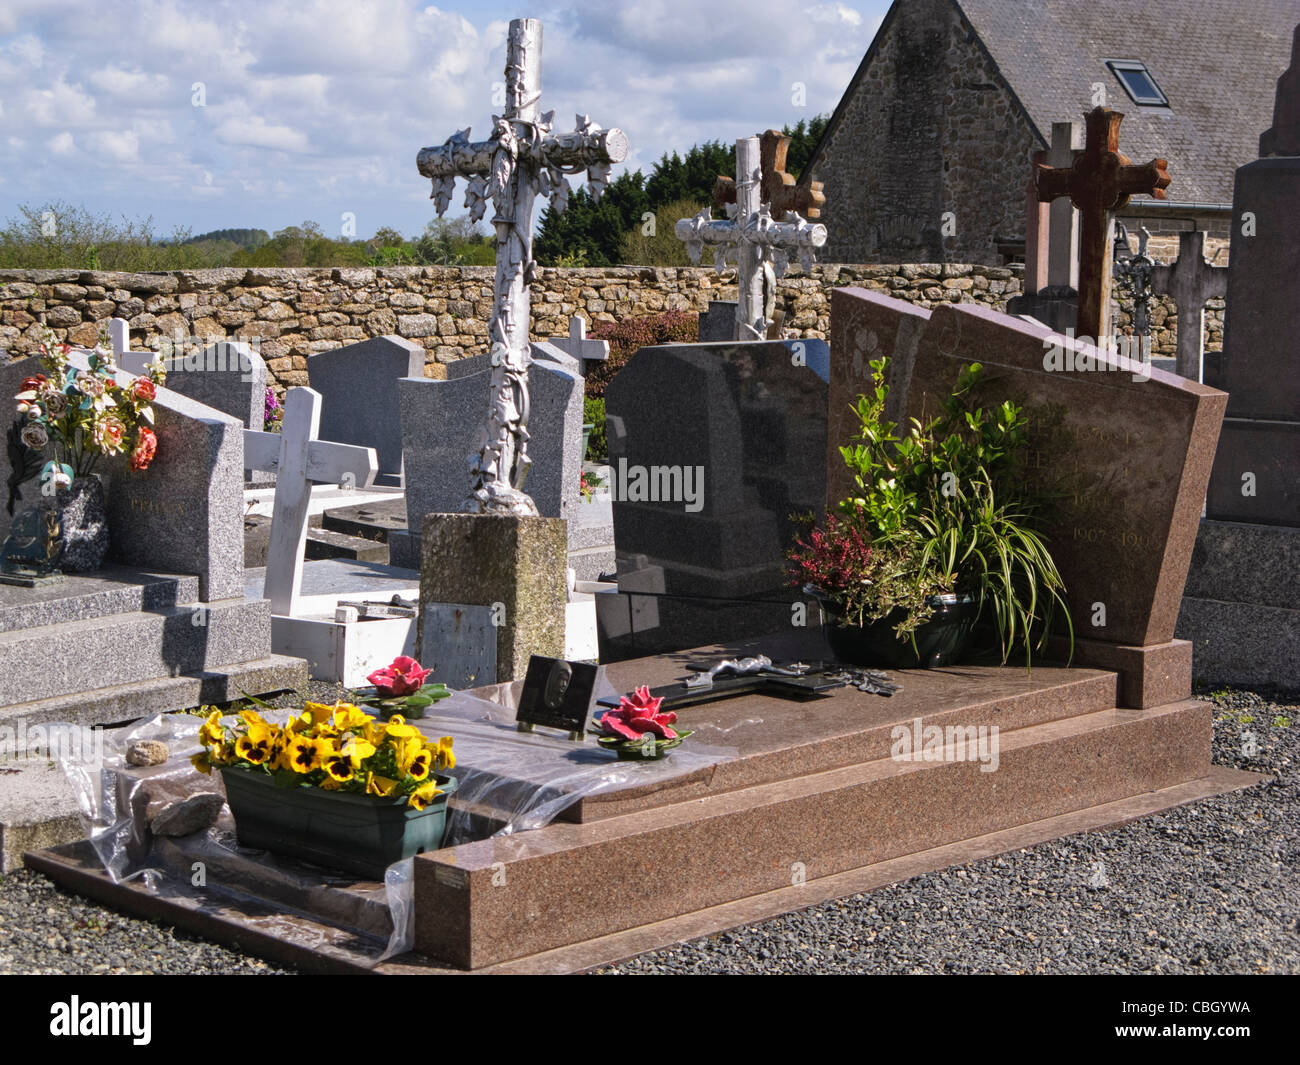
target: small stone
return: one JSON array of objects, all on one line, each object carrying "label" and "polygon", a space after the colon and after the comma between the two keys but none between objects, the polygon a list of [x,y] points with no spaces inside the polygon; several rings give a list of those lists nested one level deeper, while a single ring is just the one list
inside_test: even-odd
[{"label": "small stone", "polygon": [[125,757],[128,764],[135,766],[146,766],[163,764],[169,757],[169,749],[164,742],[156,740],[142,740],[131,744],[128,748]]},{"label": "small stone", "polygon": [[204,830],[215,824],[225,803],[224,797],[219,793],[202,791],[183,800],[167,804],[151,821],[151,829],[155,835],[169,837],[180,837]]}]

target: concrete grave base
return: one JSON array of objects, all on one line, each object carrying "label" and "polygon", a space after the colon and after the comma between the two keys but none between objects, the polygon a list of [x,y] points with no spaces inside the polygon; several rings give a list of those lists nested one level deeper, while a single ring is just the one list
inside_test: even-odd
[{"label": "concrete grave base", "polygon": [[[637,787],[634,764],[624,785],[588,795],[545,828],[477,841],[417,856],[414,862],[415,953],[377,964],[385,933],[372,911],[378,884],[338,882],[307,866],[255,855],[233,857],[229,878],[255,877],[264,902],[192,889],[187,875],[169,878],[167,890],[152,893],[137,880],[112,885],[82,844],[27,854],[27,864],[69,887],[128,911],[167,921],[275,960],[315,970],[406,974],[448,972],[574,972],[958,863],[1109,825],[1260,782],[1262,777],[1210,764],[1211,708],[1182,694],[1159,706],[1119,708],[1120,677],[1108,670],[1040,665],[1033,669],[981,666],[895,673],[905,688],[891,699],[843,689],[805,703],[749,694],[685,709],[680,716],[702,742],[734,748],[734,758],[670,782]],[[620,663],[607,667],[616,691],[680,678],[698,661],[758,652],[813,658],[826,651],[807,633]],[[933,726],[949,731],[926,759],[901,756],[898,736]],[[996,759],[977,757],[962,738],[996,727]],[[163,857],[183,873],[190,867],[183,840]],[[518,683],[492,693],[508,705]]]}]

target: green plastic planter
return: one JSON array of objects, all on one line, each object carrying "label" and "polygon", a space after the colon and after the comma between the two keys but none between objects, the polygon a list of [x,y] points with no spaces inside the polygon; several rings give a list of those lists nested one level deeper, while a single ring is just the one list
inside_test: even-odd
[{"label": "green plastic planter", "polygon": [[221,770],[240,845],[297,858],[329,869],[372,880],[382,880],[389,864],[441,846],[446,826],[447,801],[458,785],[454,777],[435,776],[442,793],[422,811],[373,796],[324,790],[314,787],[280,787],[265,773],[224,766]]},{"label": "green plastic planter", "polygon": [[915,646],[911,638],[899,639],[893,629],[905,617],[901,609],[865,627],[843,625],[830,617],[825,634],[836,659],[851,665],[880,668],[942,668],[959,662],[966,651],[978,610],[974,599],[969,596],[942,595],[933,597],[931,604],[935,611],[930,620],[915,630]]}]

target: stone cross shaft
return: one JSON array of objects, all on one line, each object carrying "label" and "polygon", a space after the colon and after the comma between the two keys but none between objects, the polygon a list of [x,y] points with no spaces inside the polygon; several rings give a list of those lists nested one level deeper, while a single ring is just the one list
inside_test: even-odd
[{"label": "stone cross shaft", "polygon": [[528,286],[536,269],[531,254],[534,205],[537,195],[549,195],[553,209],[564,210],[569,192],[566,176],[586,169],[591,196],[598,198],[606,185],[611,165],[627,158],[628,138],[619,129],[602,129],[580,114],[573,132],[552,133],[553,112],[540,113],[542,24],[536,19],[515,19],[509,24],[505,73],[506,105],[503,114],[494,117],[490,139],[471,143],[468,128],[453,135],[442,146],[421,148],[416,160],[419,172],[433,181],[432,195],[439,215],[450,205],[456,177],[468,179],[464,203],[473,221],[481,220],[488,199],[493,202],[496,240],[495,300],[489,331],[492,376],[490,405],[479,452],[471,458],[471,492],[462,507],[463,512],[537,515],[535,503],[522,489],[530,463],[527,446],[530,301]]},{"label": "stone cross shaft", "polygon": [[705,244],[714,247],[716,268],[721,272],[729,258],[735,260],[738,269],[737,340],[765,339],[775,307],[776,279],[784,274],[792,253],[798,255],[805,269],[810,269],[815,249],[826,244],[825,225],[811,223],[796,213],[790,213],[788,221],[777,219],[762,199],[762,172],[759,139],[754,137],[739,139],[736,148],[735,206],[729,220],[712,220],[709,207],[693,218],[678,220],[674,234],[685,243],[692,262],[698,263]]},{"label": "stone cross shaft", "polygon": [[1177,305],[1177,332],[1176,371],[1182,377],[1195,381],[1203,380],[1204,326],[1204,303],[1210,298],[1226,298],[1228,268],[1209,264],[1204,257],[1205,231],[1185,231],[1180,233],[1178,260],[1172,265],[1158,264],[1152,269],[1151,286],[1154,293],[1172,295]]},{"label": "stone cross shaft", "polygon": [[322,396],[310,388],[296,387],[286,393],[281,433],[243,430],[245,468],[277,473],[263,596],[271,601],[271,614],[292,617],[298,612],[313,481],[355,488],[371,486],[379,468],[375,449],[318,440]]},{"label": "stone cross shaft", "polygon": [[[767,205],[774,221],[787,221],[786,213],[796,213],[809,220],[817,220],[825,201],[822,182],[811,181],[803,185],[797,184],[795,178],[785,170],[790,139],[777,130],[769,129],[760,137],[761,177],[761,191],[760,202]],[[713,207],[721,209],[726,205],[736,203],[736,183],[731,177],[719,176],[715,185]]]},{"label": "stone cross shaft", "polygon": [[1066,195],[1080,212],[1081,234],[1080,238],[1079,303],[1075,334],[1099,342],[1110,333],[1109,318],[1112,252],[1112,213],[1126,206],[1133,194],[1148,194],[1163,200],[1171,179],[1167,171],[1167,160],[1159,158],[1138,166],[1118,151],[1119,130],[1124,115],[1099,106],[1085,116],[1085,149],[1069,169],[1038,163],[1034,169],[1039,200],[1048,203]]},{"label": "stone cross shaft", "polygon": [[[1026,258],[1024,291],[1031,296],[1049,288],[1052,294],[1076,294],[1078,287],[1078,248],[1079,228],[1078,211],[1066,196],[1047,204],[1038,199],[1036,170],[1031,173],[1027,191]],[[1058,122],[1052,124],[1050,149],[1034,152],[1033,164],[1045,164],[1054,168],[1070,168],[1081,151],[1083,124],[1076,122]]]}]

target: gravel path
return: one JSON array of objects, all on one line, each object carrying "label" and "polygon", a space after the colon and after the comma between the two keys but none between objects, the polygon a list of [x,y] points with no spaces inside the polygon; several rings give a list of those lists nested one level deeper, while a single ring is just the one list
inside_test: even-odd
[{"label": "gravel path", "polygon": [[[609,966],[601,973],[1298,973],[1300,961],[1300,701],[1241,692],[1215,692],[1215,762],[1273,774],[1277,780],[1235,794],[1198,802],[1112,830],[1087,833],[925,876]],[[267,974],[283,972],[259,960],[117,913],[57,889],[42,876],[23,870],[0,881],[0,973],[198,973]]]}]

